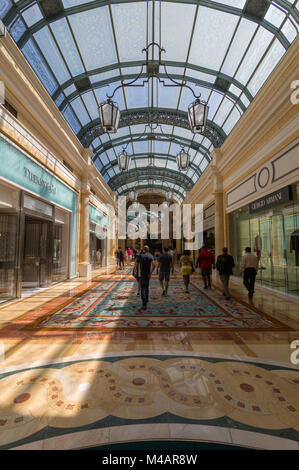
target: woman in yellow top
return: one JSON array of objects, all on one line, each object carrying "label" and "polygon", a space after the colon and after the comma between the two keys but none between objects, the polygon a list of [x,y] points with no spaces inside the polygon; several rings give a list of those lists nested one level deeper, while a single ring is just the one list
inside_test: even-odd
[{"label": "woman in yellow top", "polygon": [[190,275],[194,270],[193,264],[193,260],[191,258],[191,254],[190,250],[184,250],[183,254],[180,258],[181,272],[182,273],[186,291],[184,292],[189,293],[188,286],[189,288],[190,279]]}]

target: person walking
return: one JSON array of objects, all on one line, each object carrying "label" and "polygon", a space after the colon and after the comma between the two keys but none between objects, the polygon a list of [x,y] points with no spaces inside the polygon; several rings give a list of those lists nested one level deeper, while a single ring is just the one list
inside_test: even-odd
[{"label": "person walking", "polygon": [[251,253],[251,248],[246,246],[245,253],[242,259],[241,272],[243,275],[243,283],[248,291],[248,296],[249,300],[252,300],[254,292],[255,281],[258,269],[259,262],[257,256]]},{"label": "person walking", "polygon": [[154,253],[154,257],[156,270],[156,274],[158,274],[159,270],[159,260],[161,253],[159,249],[157,248],[156,248]]},{"label": "person walking", "polygon": [[192,257],[191,259],[191,254],[190,250],[185,250],[184,249],[183,254],[180,258],[181,270],[181,274],[182,274],[185,286],[185,292],[189,294],[189,290],[190,276],[193,271],[194,271],[193,262]]},{"label": "person walking", "polygon": [[121,248],[120,249],[119,247],[118,252],[119,267],[120,269],[124,268],[125,264],[125,256]]},{"label": "person walking", "polygon": [[214,254],[211,250],[207,249],[206,245],[203,245],[197,259],[196,265],[195,267],[199,266],[200,267],[204,283],[204,289],[211,288],[211,282],[212,266],[214,266],[215,261]]},{"label": "person walking", "polygon": [[233,272],[232,270],[235,266],[234,259],[232,255],[228,254],[228,248],[224,247],[222,251],[223,251],[223,254],[222,254],[217,257],[216,268],[218,270],[220,278],[222,283],[223,289],[223,294],[226,298],[226,300],[230,300],[229,283],[230,276],[234,273]]},{"label": "person walking", "polygon": [[[169,248],[165,247],[162,254],[159,258],[158,264],[159,272],[159,279],[162,290],[162,295],[167,296],[168,289],[170,276],[170,271],[172,268],[172,274],[174,271],[173,257],[169,254]],[[164,279],[165,281],[165,288],[164,285]]]},{"label": "person walking", "polygon": [[143,253],[138,256],[135,262],[135,269],[140,269],[140,283],[142,303],[142,308],[144,311],[147,307],[147,305],[149,298],[149,283],[151,275],[155,267],[154,263],[154,257],[150,254],[148,245],[144,245],[143,249]]}]

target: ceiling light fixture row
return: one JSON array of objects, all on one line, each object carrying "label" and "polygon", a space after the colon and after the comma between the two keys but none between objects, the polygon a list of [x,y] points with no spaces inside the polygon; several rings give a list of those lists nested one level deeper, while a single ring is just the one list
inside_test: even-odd
[{"label": "ceiling light fixture row", "polygon": [[[112,94],[107,96],[107,100],[99,105],[99,111],[101,123],[104,132],[111,133],[116,133],[118,129],[120,117],[120,111],[116,102],[112,100],[118,89],[126,87],[144,87],[145,83],[148,83],[150,78],[157,78],[160,83],[165,87],[184,87],[189,89],[195,98],[195,101],[190,104],[188,108],[188,115],[190,130],[194,133],[203,133],[205,130],[209,106],[205,102],[200,100],[201,94],[196,95],[191,87],[187,83],[185,79],[180,83],[171,78],[167,71],[166,66],[162,61],[162,53],[167,51],[155,42],[151,42],[141,51],[146,53],[146,59],[144,64],[142,64],[140,73],[132,81],[125,83],[122,79],[120,85],[116,87]],[[182,149],[177,156],[178,167],[180,171],[186,170],[189,166],[190,158],[182,146]],[[130,157],[126,151],[126,146],[118,157],[118,164],[121,171],[127,171],[130,164]],[[167,77],[172,83],[167,83],[159,77],[159,72],[160,66],[164,68],[164,72]],[[144,68],[146,68],[147,79],[143,80],[141,84],[134,83],[143,75]],[[154,58],[154,48],[158,48],[159,60],[149,60],[149,55]],[[151,54],[148,53],[152,50]]]}]

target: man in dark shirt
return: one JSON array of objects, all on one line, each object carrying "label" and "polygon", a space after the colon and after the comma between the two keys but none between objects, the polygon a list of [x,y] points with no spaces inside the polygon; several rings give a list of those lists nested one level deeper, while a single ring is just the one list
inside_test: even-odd
[{"label": "man in dark shirt", "polygon": [[[169,252],[169,248],[164,247],[166,248],[163,248],[163,253],[160,257],[158,262],[158,266],[160,270],[159,274],[159,278],[160,284],[163,290],[162,295],[167,295],[170,276],[170,270],[172,267],[172,274],[174,270],[173,258],[170,256]],[[165,289],[164,286],[164,279],[165,281]]]},{"label": "man in dark shirt", "polygon": [[147,306],[149,295],[149,282],[150,278],[155,266],[153,262],[154,260],[153,256],[149,252],[149,248],[146,244],[143,248],[143,252],[137,258],[135,264],[135,269],[137,270],[139,264],[140,272],[140,276],[141,296],[143,304],[141,309],[145,310]]},{"label": "man in dark shirt", "polygon": [[226,298],[228,300],[230,299],[229,286],[229,281],[230,277],[233,273],[232,269],[233,269],[235,265],[233,256],[229,254],[228,255],[228,250],[225,246],[225,248],[223,248],[223,254],[218,256],[216,266],[216,268],[219,272],[219,276],[221,280],[223,287],[223,294]]}]

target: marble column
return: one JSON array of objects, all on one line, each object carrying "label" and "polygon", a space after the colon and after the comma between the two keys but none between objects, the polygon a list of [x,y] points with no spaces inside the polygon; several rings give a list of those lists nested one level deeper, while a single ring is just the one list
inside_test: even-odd
[{"label": "marble column", "polygon": [[89,201],[90,191],[87,189],[85,189],[80,191],[80,230],[79,253],[79,271],[80,277],[86,277],[89,279],[91,276],[91,266],[89,262],[89,239],[90,235],[89,230]]},{"label": "marble column", "polygon": [[221,161],[222,155],[221,151],[215,148],[211,155],[212,159],[211,169],[214,177],[214,187],[215,209],[215,254],[216,258],[221,253],[224,246],[225,240],[225,228],[224,205],[223,178],[221,173],[219,170],[219,166]]},{"label": "marble column", "polygon": [[79,219],[80,223],[79,251],[79,273],[80,277],[85,277],[89,279],[91,278],[91,266],[89,260],[89,239],[90,235],[89,224],[89,204],[90,190],[89,173],[91,169],[92,164],[91,159],[92,153],[90,149],[83,149],[82,153],[82,157],[84,158],[86,166],[82,170],[83,175],[81,180],[80,203]]}]

